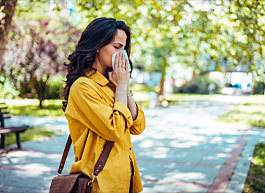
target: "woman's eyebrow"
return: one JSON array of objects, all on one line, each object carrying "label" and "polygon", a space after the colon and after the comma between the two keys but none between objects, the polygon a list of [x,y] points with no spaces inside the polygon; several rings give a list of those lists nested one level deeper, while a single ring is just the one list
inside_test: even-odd
[{"label": "woman's eyebrow", "polygon": [[114,42],[114,44],[120,44],[118,45],[123,46],[123,44],[119,42]]}]

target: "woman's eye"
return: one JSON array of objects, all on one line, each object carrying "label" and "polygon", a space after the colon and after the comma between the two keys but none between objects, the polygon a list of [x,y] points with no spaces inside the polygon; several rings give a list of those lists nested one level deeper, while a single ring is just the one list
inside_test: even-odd
[{"label": "woman's eye", "polygon": [[117,49],[119,49],[119,47],[117,47],[113,46]]}]

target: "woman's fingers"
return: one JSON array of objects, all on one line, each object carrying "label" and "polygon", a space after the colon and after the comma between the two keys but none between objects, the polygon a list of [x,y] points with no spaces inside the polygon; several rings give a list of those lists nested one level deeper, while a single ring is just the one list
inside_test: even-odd
[{"label": "woman's fingers", "polygon": [[118,55],[118,65],[119,71],[126,71],[126,59],[123,53],[121,52],[120,52],[116,55]]},{"label": "woman's fingers", "polygon": [[129,75],[128,68],[129,62],[126,58],[124,54],[121,52],[120,52],[116,54],[114,67],[114,71],[110,74],[109,73],[109,78],[111,82],[113,82],[115,86],[121,85],[125,85],[128,86],[129,80]]},{"label": "woman's fingers", "polygon": [[122,64],[123,70],[127,71],[126,70],[126,60],[124,55],[122,51]]},{"label": "woman's fingers", "polygon": [[122,53],[121,52],[117,53],[119,54],[119,70],[121,70],[122,66]]},{"label": "woman's fingers", "polygon": [[117,53],[115,56],[114,69],[112,70],[117,71],[118,70],[119,64],[119,56]]},{"label": "woman's fingers", "polygon": [[125,64],[126,72],[130,71],[129,70],[129,65],[130,65],[128,60],[126,58],[125,60]]}]

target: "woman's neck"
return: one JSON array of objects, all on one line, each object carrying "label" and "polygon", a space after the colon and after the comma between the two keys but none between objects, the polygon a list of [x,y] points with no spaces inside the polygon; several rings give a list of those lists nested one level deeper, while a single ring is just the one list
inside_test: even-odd
[{"label": "woman's neck", "polygon": [[108,69],[107,71],[108,68],[104,65],[101,64],[97,57],[96,58],[96,59],[93,65],[91,66],[96,69],[97,69],[97,71],[107,78],[108,78]]}]

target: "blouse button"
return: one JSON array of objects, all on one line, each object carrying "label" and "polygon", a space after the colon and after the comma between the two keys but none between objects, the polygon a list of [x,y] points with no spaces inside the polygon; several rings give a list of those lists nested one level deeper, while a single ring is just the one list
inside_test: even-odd
[{"label": "blouse button", "polygon": [[132,148],[130,146],[129,151],[131,154],[132,152]]}]

